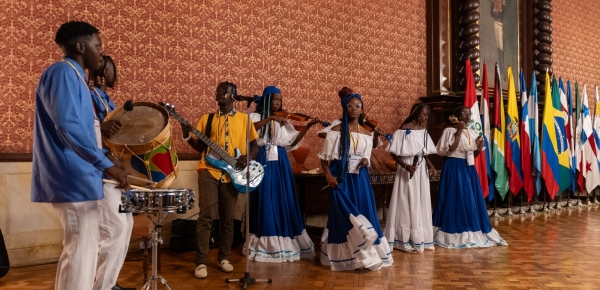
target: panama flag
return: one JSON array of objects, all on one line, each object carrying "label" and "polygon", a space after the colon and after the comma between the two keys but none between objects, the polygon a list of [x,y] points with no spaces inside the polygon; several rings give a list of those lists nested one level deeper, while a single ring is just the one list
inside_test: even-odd
[{"label": "panama flag", "polygon": [[582,175],[585,179],[585,188],[589,193],[600,184],[600,179],[598,178],[599,170],[597,159],[597,153],[598,153],[594,135],[594,129],[592,125],[592,120],[589,109],[586,88],[584,84],[582,103],[582,126],[581,139],[583,152],[581,160],[580,169]]},{"label": "panama flag", "polygon": [[[567,147],[570,163],[570,167],[572,166],[572,162],[573,154],[572,146],[571,125],[572,125],[571,118],[569,100],[570,99],[565,92],[563,82],[560,76],[558,82],[561,104],[561,108],[565,122],[565,134],[567,141]],[[573,190],[574,181],[574,177],[575,170],[571,169],[569,188]],[[557,195],[561,194],[559,192]]]},{"label": "panama flag", "polygon": [[497,63],[495,66],[494,89],[494,106],[495,110],[494,115],[494,121],[492,124],[493,137],[492,154],[492,168],[495,174],[494,181],[495,186],[503,200],[509,187],[505,158],[505,145],[506,141],[505,134],[505,118],[502,91],[500,84],[500,75]]},{"label": "panama flag", "polygon": [[568,150],[568,143],[565,133],[565,119],[561,108],[559,91],[555,76],[553,80],[552,90],[550,87],[550,79],[547,71],[546,73],[545,98],[542,128],[541,143],[542,169],[541,173],[545,183],[549,194],[552,200],[570,185],[570,158]]},{"label": "panama flag", "polygon": [[532,172],[535,185],[536,192],[538,196],[541,191],[541,153],[540,149],[539,126],[539,122],[538,97],[535,71],[532,74],[532,85],[530,91],[528,106],[528,111],[530,116],[529,123],[529,127],[532,159]]},{"label": "panama flag", "polygon": [[514,78],[512,73],[512,69],[509,65],[508,70],[508,102],[506,120],[506,135],[505,156],[510,178],[509,181],[509,187],[511,192],[516,196],[520,191],[523,185],[522,182],[521,159],[520,139],[519,128],[519,119]]},{"label": "panama flag", "polygon": [[[583,142],[582,138],[583,130],[583,100],[579,94],[578,84],[576,81],[575,86],[576,109],[575,114],[576,130],[575,137],[576,135],[575,144],[576,166],[577,170],[576,177],[576,182],[579,192],[583,192],[585,187],[584,182],[584,177],[585,171],[583,167]],[[588,115],[589,113],[589,106],[588,108]],[[591,123],[591,117],[590,119],[590,125]]]},{"label": "panama flag", "polygon": [[[466,86],[464,102],[464,106],[470,108],[472,115],[471,121],[465,125],[479,133],[478,136],[483,136],[479,108],[479,104],[477,100],[476,89],[470,61],[471,60],[467,59],[465,68],[466,76]],[[481,152],[475,159],[475,167],[478,174],[484,198],[489,195],[487,172],[486,158],[485,152]]]},{"label": "panama flag", "polygon": [[[593,122],[594,134],[597,147],[600,146],[600,136],[597,134],[600,134],[600,98],[598,93],[598,89],[596,86],[596,90],[595,99],[596,99],[595,104],[594,121]],[[597,154],[597,158],[599,163],[599,168],[600,166],[600,154]],[[597,151],[598,153],[598,148]]]},{"label": "panama flag", "polygon": [[488,201],[493,200],[494,196],[494,184],[493,173],[491,167],[491,159],[489,142],[491,139],[490,120],[489,111],[490,113],[489,106],[488,81],[487,74],[487,69],[485,61],[483,65],[482,84],[482,92],[480,112],[480,116],[482,123],[484,142],[486,161],[486,165],[488,180],[488,190],[489,194],[487,197]]},{"label": "panama flag", "polygon": [[528,202],[531,202],[534,194],[534,188],[532,166],[531,146],[530,137],[531,135],[529,125],[530,120],[528,99],[525,78],[523,71],[521,70],[519,75],[520,81],[520,97],[522,110],[520,126],[521,140],[521,155],[523,179],[523,186],[528,198]]}]

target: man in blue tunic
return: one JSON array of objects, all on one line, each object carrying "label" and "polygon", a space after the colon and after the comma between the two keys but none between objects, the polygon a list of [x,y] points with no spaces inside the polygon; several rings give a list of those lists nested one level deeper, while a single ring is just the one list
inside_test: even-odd
[{"label": "man in blue tunic", "polygon": [[64,232],[63,241],[63,250],[58,261],[55,288],[63,290],[78,289],[92,289],[98,252],[99,232],[98,201],[103,199],[102,180],[103,173],[117,181],[120,188],[128,188],[129,184],[121,163],[105,155],[101,147],[100,124],[95,115],[91,95],[85,80],[85,70],[98,70],[102,64],[102,45],[97,28],[85,22],[73,21],[64,24],[57,30],[55,41],[61,48],[64,54],[63,60],[53,64],[43,72],[36,90],[33,149],[31,201],[51,203],[56,210]]}]

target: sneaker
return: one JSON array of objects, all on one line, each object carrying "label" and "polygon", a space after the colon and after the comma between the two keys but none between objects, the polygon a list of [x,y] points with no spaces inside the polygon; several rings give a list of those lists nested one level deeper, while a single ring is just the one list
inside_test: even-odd
[{"label": "sneaker", "polygon": [[233,271],[233,267],[228,260],[223,260],[220,262],[221,266],[221,270],[224,272],[231,272]]},{"label": "sneaker", "polygon": [[199,279],[203,279],[207,277],[207,267],[203,264],[201,264],[197,266],[195,270],[195,277]]}]

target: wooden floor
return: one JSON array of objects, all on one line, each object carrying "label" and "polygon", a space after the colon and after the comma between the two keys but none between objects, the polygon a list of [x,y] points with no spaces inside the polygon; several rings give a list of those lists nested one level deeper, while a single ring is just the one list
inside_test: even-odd
[{"label": "wooden floor", "polygon": [[[247,289],[487,289],[600,289],[600,208],[596,206],[566,210],[523,218],[519,217],[492,222],[493,226],[508,243],[509,247],[498,247],[482,249],[445,249],[437,247],[435,251],[429,251],[423,254],[411,254],[393,251],[394,265],[377,271],[365,270],[334,272],[320,265],[318,258],[291,263],[275,264],[250,262],[250,273],[253,278],[273,278],[272,284],[256,284]],[[173,290],[196,289],[242,289],[237,283],[224,283],[225,278],[239,278],[245,273],[245,261],[240,245],[233,249],[231,260],[235,268],[233,273],[224,273],[219,270],[216,260],[216,249],[212,249],[208,266],[209,275],[207,279],[201,280],[194,278],[193,252],[175,253],[165,249],[162,255],[162,268],[159,274],[165,278]],[[44,265],[11,269],[7,276],[0,279],[0,289],[53,289],[56,264]],[[126,262],[118,281],[122,286],[142,288],[142,262]],[[158,289],[167,289],[159,284]]]}]

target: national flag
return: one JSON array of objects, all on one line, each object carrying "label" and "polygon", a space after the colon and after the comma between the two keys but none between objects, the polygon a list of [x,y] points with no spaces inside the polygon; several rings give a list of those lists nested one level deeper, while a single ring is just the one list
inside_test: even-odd
[{"label": "national flag", "polygon": [[[594,135],[595,134],[589,109],[586,88],[584,84],[582,103],[582,131],[581,133],[582,151],[580,168],[582,175],[585,179],[585,188],[588,192],[592,192],[600,183],[600,179],[598,177],[600,171],[597,160],[597,156],[598,154],[596,141]],[[582,188],[581,192],[583,192]]]},{"label": "national flag", "polygon": [[495,174],[494,177],[494,184],[503,200],[509,187],[507,170],[505,160],[505,145],[506,141],[505,134],[505,120],[504,107],[500,82],[500,75],[497,63],[495,67],[494,88],[494,106],[495,110],[494,115],[494,121],[492,125],[493,142],[492,149],[492,168]]},{"label": "national flag", "polygon": [[573,100],[572,96],[571,83],[569,79],[567,82],[567,87],[566,94],[567,98],[568,110],[569,125],[567,128],[567,134],[571,156],[571,172],[572,174],[571,191],[575,193],[577,181],[576,183],[577,163],[576,157],[577,153],[576,144],[575,122],[575,118],[573,116],[574,109],[573,108]]},{"label": "national flag", "polygon": [[[576,179],[576,183],[578,187],[579,193],[584,192],[585,187],[584,183],[584,179],[585,171],[583,165],[583,142],[582,138],[583,124],[583,116],[582,112],[583,108],[583,100],[579,94],[578,84],[576,81],[575,86],[576,112],[575,113],[576,131],[575,150],[577,170]],[[588,108],[588,115],[589,113],[589,106]],[[591,124],[591,117],[590,122]]]},{"label": "national flag", "polygon": [[530,139],[531,134],[529,126],[530,121],[529,106],[525,78],[523,71],[521,70],[519,75],[520,81],[520,97],[522,110],[520,126],[521,140],[521,161],[523,181],[523,187],[528,198],[528,202],[531,202],[535,191],[534,187],[533,178],[532,166],[531,143]]},{"label": "national flag", "polygon": [[[478,132],[478,137],[483,135],[480,116],[479,108],[473,74],[470,61],[471,60],[467,59],[465,68],[466,76],[466,86],[464,102],[464,106],[470,108],[472,115],[471,121],[466,126]],[[489,191],[487,175],[487,168],[485,151],[482,151],[475,159],[475,167],[478,174],[484,198],[489,195]]]},{"label": "national flag", "polygon": [[540,119],[539,115],[538,102],[538,97],[535,71],[532,74],[532,85],[530,90],[528,106],[528,110],[530,115],[529,123],[530,141],[532,148],[531,152],[532,156],[532,170],[533,178],[535,185],[536,193],[539,195],[541,191],[541,152],[540,148],[539,125]]},{"label": "national flag", "polygon": [[[598,93],[598,89],[596,86],[595,103],[595,108],[593,125],[594,129],[594,134],[597,147],[600,147],[600,98]],[[597,158],[599,163],[599,168],[600,166],[600,154],[597,154]],[[597,152],[599,152],[598,150],[597,148]]]},{"label": "national flag", "polygon": [[486,161],[486,165],[488,178],[488,188],[489,194],[487,197],[488,201],[493,200],[495,194],[494,185],[493,172],[491,168],[491,159],[489,142],[491,141],[490,118],[488,86],[487,69],[485,61],[483,65],[482,82],[482,89],[481,106],[480,110],[483,132]]},{"label": "national flag", "polygon": [[509,65],[508,70],[508,102],[506,118],[505,151],[506,164],[508,168],[509,176],[509,189],[515,196],[519,193],[523,185],[522,182],[521,159],[520,139],[519,128],[519,117],[516,97],[516,93],[514,79],[512,72],[512,68]]},{"label": "national flag", "polygon": [[552,200],[561,192],[565,190],[570,184],[570,158],[568,150],[568,143],[565,133],[565,119],[561,108],[559,87],[554,76],[551,90],[550,85],[550,77],[546,71],[545,98],[543,117],[541,146],[542,176],[549,194]]},{"label": "national flag", "polygon": [[[573,152],[572,147],[571,128],[570,130],[571,124],[571,120],[569,108],[572,107],[568,103],[568,97],[565,91],[562,79],[560,76],[558,80],[559,92],[560,96],[561,108],[565,122],[565,134],[567,141],[567,149],[569,157],[570,179],[568,188],[573,189],[574,181],[574,171],[575,170],[571,169],[572,164]],[[557,195],[560,195],[560,191]]]}]

